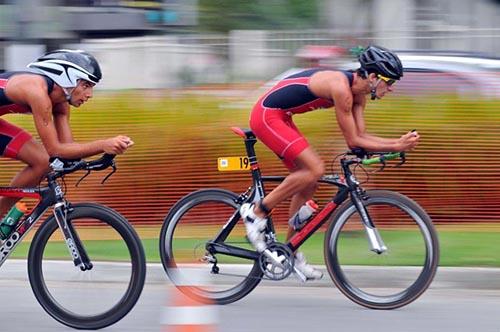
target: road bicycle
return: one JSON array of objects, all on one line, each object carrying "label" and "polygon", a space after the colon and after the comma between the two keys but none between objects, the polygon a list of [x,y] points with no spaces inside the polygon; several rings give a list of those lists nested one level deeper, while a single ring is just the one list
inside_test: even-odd
[{"label": "road bicycle", "polygon": [[[324,236],[324,260],[330,276],[340,291],[353,301],[365,307],[376,309],[393,309],[409,304],[420,296],[429,286],[436,272],[439,258],[439,247],[437,234],[429,216],[416,202],[399,193],[386,190],[364,190],[356,176],[357,166],[381,164],[383,169],[388,160],[399,158],[401,166],[406,160],[404,153],[380,153],[368,155],[360,151],[343,154],[340,160],[342,175],[325,175],[318,182],[323,185],[334,186],[338,189],[332,199],[299,231],[285,243],[278,242],[271,215],[265,233],[268,248],[260,254],[245,240],[245,231],[239,210],[243,203],[260,201],[265,195],[264,182],[284,180],[284,176],[262,176],[254,148],[257,141],[252,131],[238,128],[231,129],[244,139],[247,153],[246,157],[219,158],[219,168],[250,169],[252,176],[252,184],[247,191],[239,195],[223,189],[204,189],[193,192],[180,199],[168,212],[161,230],[160,239],[160,251],[162,263],[166,272],[174,284],[190,297],[219,304],[226,304],[239,300],[251,292],[262,279],[277,280],[286,279],[293,271],[300,279],[306,280],[294,266],[294,252],[329,220],[329,224]],[[193,267],[206,272],[206,285],[201,285],[190,279]]]},{"label": "road bicycle", "polygon": [[112,166],[112,171],[103,179],[101,184],[116,171],[114,155],[105,154],[100,158],[92,161],[52,158],[50,165],[51,170],[46,176],[47,186],[35,188],[0,187],[0,196],[30,198],[38,200],[33,209],[19,221],[15,229],[0,247],[0,267],[11,253],[49,208],[53,206],[53,213],[40,225],[31,242],[28,255],[28,273],[31,286],[36,298],[46,312],[62,324],[79,329],[99,329],[113,324],[121,319],[133,308],[141,293],[144,285],[146,268],[144,251],[138,235],[125,218],[113,209],[96,203],[84,203],[72,204],[65,197],[64,175],[81,170],[88,171],[77,184],[93,171],[102,170]]}]

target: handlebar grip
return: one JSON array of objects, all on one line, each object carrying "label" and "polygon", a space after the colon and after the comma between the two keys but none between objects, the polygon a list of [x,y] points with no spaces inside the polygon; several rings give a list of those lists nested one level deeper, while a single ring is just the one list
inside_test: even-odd
[{"label": "handlebar grip", "polygon": [[402,156],[401,152],[395,152],[391,153],[385,154],[384,155],[376,157],[363,160],[360,162],[364,165],[370,165],[378,163],[382,163],[386,160],[390,160],[395,159],[402,157]]}]

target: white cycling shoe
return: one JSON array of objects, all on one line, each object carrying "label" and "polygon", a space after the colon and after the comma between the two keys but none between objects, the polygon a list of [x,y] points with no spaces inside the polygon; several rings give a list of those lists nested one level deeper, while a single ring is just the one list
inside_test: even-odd
[{"label": "white cycling shoe", "polygon": [[319,270],[315,269],[312,265],[307,264],[304,254],[301,252],[297,252],[295,255],[295,262],[294,264],[296,269],[303,274],[306,278],[306,280],[318,280],[322,278],[323,277],[323,273]]},{"label": "white cycling shoe", "polygon": [[240,207],[240,213],[245,225],[246,229],[246,234],[248,239],[258,252],[263,252],[267,247],[265,236],[263,232],[267,225],[267,219],[256,216],[254,212],[254,204],[246,203]]}]

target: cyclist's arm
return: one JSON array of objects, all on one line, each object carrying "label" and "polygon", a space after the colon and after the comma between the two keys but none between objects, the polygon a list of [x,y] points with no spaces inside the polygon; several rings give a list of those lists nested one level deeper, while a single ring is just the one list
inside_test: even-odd
[{"label": "cyclist's arm", "polygon": [[[364,135],[363,136],[364,124],[364,118],[361,122],[361,117],[363,117],[363,113],[359,114],[359,109],[353,110],[354,106],[355,106],[352,95],[347,87],[340,87],[337,83],[336,87],[332,87],[332,95],[335,105],[335,111],[337,122],[349,148],[359,147],[369,151],[395,151],[401,151],[402,147],[398,141],[384,141],[373,140]],[[356,118],[354,112],[357,112]]]},{"label": "cyclist's arm", "polygon": [[353,99],[353,104],[352,111],[358,132],[358,135],[377,143],[386,144],[397,144],[398,139],[390,139],[372,135],[367,133],[365,123],[364,114],[366,103],[366,97],[363,95],[355,95]]},{"label": "cyclist's arm", "polygon": [[83,158],[104,152],[103,147],[105,141],[101,140],[82,144],[71,142],[61,142],[59,138],[52,112],[52,103],[45,89],[40,86],[34,86],[26,96],[27,103],[31,108],[34,119],[36,129],[49,156],[55,156],[72,159]]},{"label": "cyclist's arm", "polygon": [[59,138],[59,142],[64,143],[74,143],[71,129],[69,124],[70,114],[70,108],[68,103],[61,103],[54,106],[53,111],[53,117],[56,130]]}]

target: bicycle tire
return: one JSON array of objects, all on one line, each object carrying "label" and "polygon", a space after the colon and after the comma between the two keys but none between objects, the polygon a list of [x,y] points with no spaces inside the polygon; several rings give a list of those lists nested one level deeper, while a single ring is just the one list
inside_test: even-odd
[{"label": "bicycle tire", "polygon": [[[263,274],[257,261],[242,264],[245,271],[235,277],[235,285],[228,285],[226,290],[226,284],[232,281],[231,276],[211,273],[209,264],[204,263],[193,265],[200,270],[203,278],[209,279],[208,285],[189,285],[197,282],[182,280],[182,269],[194,267],[191,263],[182,264],[185,258],[176,257],[177,234],[182,233],[183,227],[187,227],[190,212],[196,215],[196,220],[189,222],[191,226],[189,234],[193,235],[200,232],[193,230],[193,227],[204,227],[201,232],[211,227],[212,221],[203,222],[209,216],[213,218],[211,212],[216,206],[219,212],[223,209],[227,216],[234,214],[238,218],[238,205],[236,201],[237,195],[229,191],[220,189],[202,189],[186,195],[173,206],[165,218],[160,235],[160,255],[163,266],[170,280],[186,295],[198,301],[219,304],[226,304],[234,302],[242,298],[252,291],[261,280]],[[217,234],[211,233],[207,236],[201,235],[201,239],[196,240],[199,248]],[[220,231],[227,221],[222,215],[213,222],[221,222],[217,226],[216,231]],[[242,267],[238,264],[228,263],[220,269],[237,269]],[[203,253],[203,248],[198,254],[195,247],[194,258],[189,257],[189,261],[197,261]],[[221,254],[216,254],[217,259],[236,259],[233,257],[225,256]],[[239,228],[244,224],[240,219],[237,223]],[[247,248],[253,250],[247,242]],[[227,278],[222,281],[217,278]],[[194,210],[201,212],[195,214]],[[179,242],[184,240],[179,238]]]},{"label": "bicycle tire", "polygon": [[[415,222],[424,238],[415,242],[424,243],[426,255],[422,254],[423,262],[420,272],[412,271],[421,267],[407,269],[418,275],[414,281],[406,288],[394,294],[379,296],[364,290],[356,284],[350,278],[354,273],[348,277],[346,272],[349,268],[354,269],[356,268],[344,266],[339,261],[339,240],[340,234],[351,217],[359,215],[352,201],[347,201],[332,215],[332,221],[325,235],[324,249],[325,253],[325,261],[330,275],[335,284],[342,293],[357,304],[373,309],[395,309],[406,305],[416,300],[428,288],[434,277],[438,266],[439,256],[439,244],[436,231],[428,214],[415,202],[402,194],[385,190],[370,190],[366,192],[368,199],[363,202],[367,208],[394,208],[401,209],[396,213],[407,214]],[[356,280],[360,283],[369,283],[378,282],[383,284],[386,280],[377,277],[373,278],[374,266],[365,268],[371,280],[367,281],[359,281],[361,277]],[[403,278],[395,274],[390,269],[388,275]],[[370,215],[372,220],[377,228],[377,221]],[[364,272],[363,267],[356,267]],[[345,241],[352,241],[352,238]],[[377,254],[369,252],[373,255]]]},{"label": "bicycle tire", "polygon": [[[31,286],[37,300],[48,314],[61,323],[76,329],[100,329],[115,323],[124,317],[134,306],[139,298],[145,284],[146,264],[145,256],[142,244],[136,232],[126,219],[117,212],[105,206],[93,203],[79,203],[72,206],[68,213],[67,221],[73,225],[79,234],[80,240],[83,226],[75,227],[79,219],[85,218],[84,221],[90,218],[98,223],[104,223],[97,226],[104,230],[103,225],[111,226],[110,231],[116,232],[117,241],[123,244],[123,248],[127,248],[130,258],[130,268],[131,274],[127,284],[125,294],[119,296],[119,300],[107,310],[94,314],[81,314],[67,308],[57,299],[48,285],[51,281],[46,280],[44,265],[44,252],[50,249],[53,242],[48,242],[55,233],[54,232],[59,228],[54,216],[49,217],[40,227],[36,233],[31,244],[28,257],[28,273]],[[96,272],[96,265],[101,266],[107,264],[108,267],[112,263],[93,260],[94,267],[90,271]],[[87,250],[91,241],[81,240],[82,244]],[[88,271],[80,272],[78,267],[71,266],[80,273],[93,273]],[[88,285],[94,287],[99,283],[94,281],[94,285]],[[74,301],[84,301],[75,297]],[[47,265],[53,262],[46,261]],[[91,260],[93,255],[89,255]],[[103,298],[99,297],[99,302]]]}]

